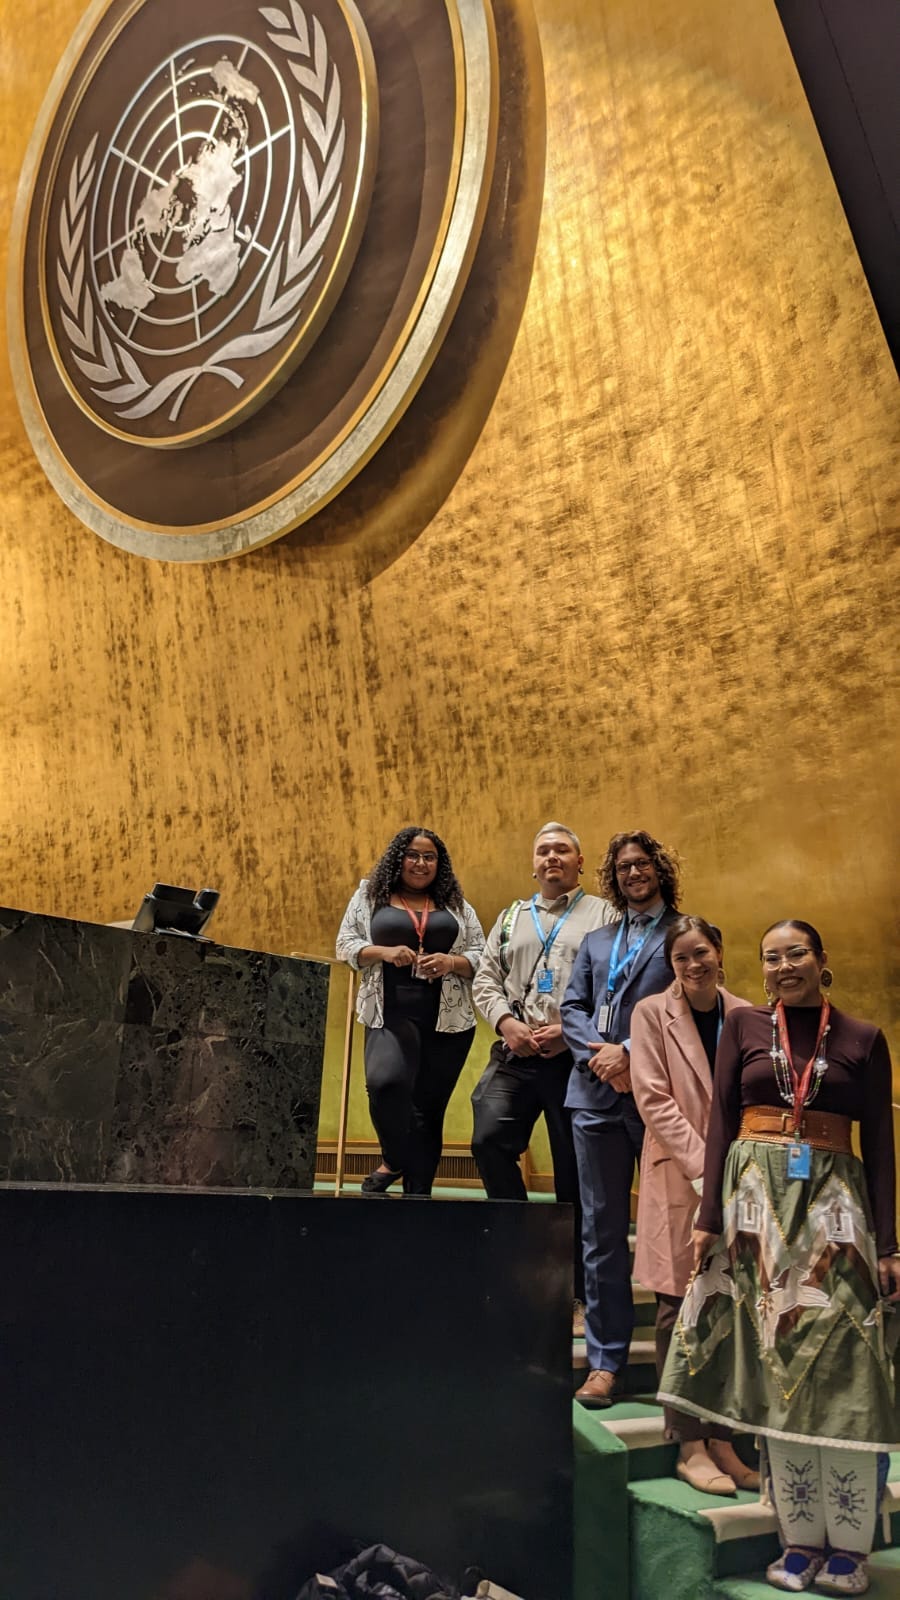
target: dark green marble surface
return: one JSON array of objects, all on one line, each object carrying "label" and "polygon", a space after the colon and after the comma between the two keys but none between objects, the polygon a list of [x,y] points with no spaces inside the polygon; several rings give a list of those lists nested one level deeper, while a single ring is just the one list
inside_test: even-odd
[{"label": "dark green marble surface", "polygon": [[0,907],[0,1181],[313,1188],[328,982],[327,965],[162,934],[144,934]]}]

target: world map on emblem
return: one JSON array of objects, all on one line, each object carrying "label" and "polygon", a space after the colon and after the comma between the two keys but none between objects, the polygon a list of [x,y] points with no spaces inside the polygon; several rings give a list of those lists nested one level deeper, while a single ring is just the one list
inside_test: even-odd
[{"label": "world map on emblem", "polygon": [[[168,112],[161,129],[149,130],[152,143],[164,143],[167,132],[171,140],[164,157],[175,155],[177,164],[170,174],[166,160],[149,173],[144,150],[119,150],[114,140],[110,155],[118,161],[116,188],[120,180],[138,206],[117,259],[114,240],[96,262],[101,274],[104,260],[111,261],[115,274],[99,288],[104,304],[134,313],[136,325],[151,304],[160,316],[166,315],[163,302],[187,288],[190,306],[179,314],[199,331],[203,306],[229,292],[238,275],[242,255],[255,241],[250,227],[241,223],[242,200],[249,191],[250,131],[248,112],[259,102],[260,89],[224,55],[210,68],[197,68],[190,57],[180,69],[174,61],[165,64],[160,75],[171,83]],[[147,119],[159,106],[151,90]],[[264,136],[256,149],[264,157],[270,148]],[[209,113],[207,125],[194,115],[201,107]]]},{"label": "world map on emblem", "polygon": [[[60,290],[59,327],[52,328],[62,368],[99,424],[143,443],[177,445],[236,425],[297,365],[326,295],[347,275],[355,246],[346,229],[361,167],[371,163],[364,147],[365,120],[355,108],[362,86],[342,70],[340,32],[326,30],[317,14],[292,0],[287,12],[268,6],[249,13],[259,25],[258,35],[226,32],[189,37],[120,96],[115,122],[106,131],[78,117],[63,154],[48,235],[48,272]],[[354,237],[358,237],[362,216],[357,202]]]}]

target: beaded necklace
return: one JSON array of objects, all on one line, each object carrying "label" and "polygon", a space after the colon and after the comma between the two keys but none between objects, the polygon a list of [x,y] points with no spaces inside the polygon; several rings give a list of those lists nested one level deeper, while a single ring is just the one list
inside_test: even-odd
[{"label": "beaded necklace", "polygon": [[814,1052],[800,1076],[794,1066],[788,1034],[784,1003],[780,999],[772,1010],[772,1043],[770,1051],[776,1083],[782,1100],[795,1109],[795,1127],[798,1123],[800,1110],[815,1100],[827,1070],[826,1042],[830,1029],[830,1003],[826,997],[822,1003]]}]

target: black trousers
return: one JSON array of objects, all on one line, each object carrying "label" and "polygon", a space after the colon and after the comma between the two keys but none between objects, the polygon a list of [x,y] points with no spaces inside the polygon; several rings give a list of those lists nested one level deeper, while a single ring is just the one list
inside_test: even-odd
[{"label": "black trousers", "polygon": [[556,1199],[574,1206],[573,1268],[575,1297],[584,1300],[584,1280],[581,1245],[581,1207],[570,1115],[564,1104],[572,1062],[569,1050],[547,1059],[514,1057],[503,1040],[496,1040],[484,1072],[472,1095],[474,1119],[472,1150],[488,1198],[526,1201],[527,1193],[517,1160],[527,1148],[537,1119],[543,1112],[549,1137]]},{"label": "black trousers", "polygon": [[403,1171],[405,1194],[429,1195],[442,1151],[444,1113],[470,1048],[475,1028],[455,1033],[442,1033],[409,1019],[398,1018],[380,1029],[366,1029],[364,1054],[366,1083],[372,1122],[379,1137],[384,1162],[393,1171]]}]

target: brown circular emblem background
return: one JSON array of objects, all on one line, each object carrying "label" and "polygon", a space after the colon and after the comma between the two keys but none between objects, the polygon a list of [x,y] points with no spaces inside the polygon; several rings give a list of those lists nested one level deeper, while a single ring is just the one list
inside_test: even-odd
[{"label": "brown circular emblem background", "polygon": [[91,528],[126,549],[168,559],[213,560],[265,543],[312,515],[358,472],[402,414],[428,370],[459,299],[477,243],[492,168],[497,120],[496,51],[487,0],[288,0],[284,6],[202,0],[114,0],[89,11],[51,86],[22,173],[11,256],[11,344],[17,393],[34,448],[59,494]]}]

